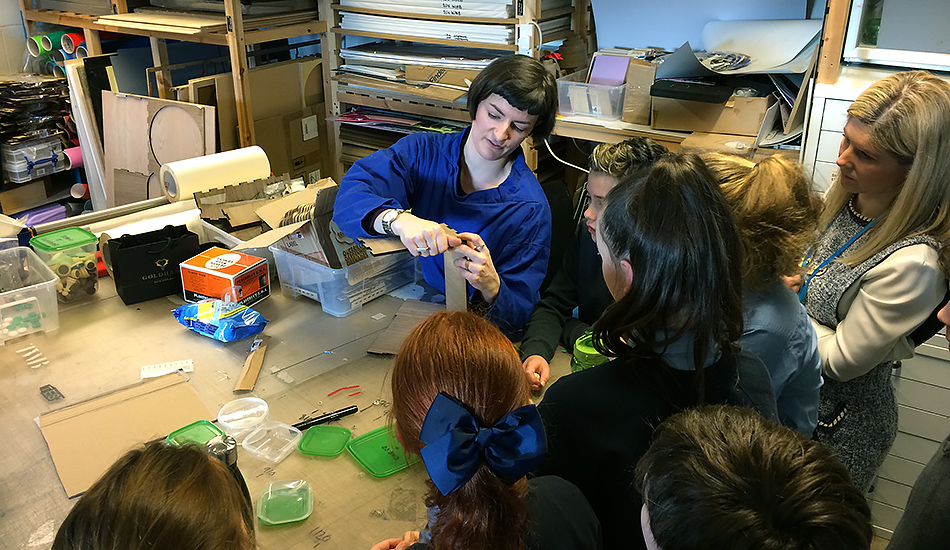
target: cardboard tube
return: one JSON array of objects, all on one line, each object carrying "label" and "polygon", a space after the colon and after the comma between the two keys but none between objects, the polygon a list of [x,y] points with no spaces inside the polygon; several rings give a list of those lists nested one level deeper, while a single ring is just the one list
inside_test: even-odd
[{"label": "cardboard tube", "polygon": [[76,147],[68,148],[63,151],[64,155],[67,157],[66,168],[69,169],[83,166],[83,159],[80,147]]},{"label": "cardboard tube", "polygon": [[193,198],[194,192],[202,192],[221,187],[267,177],[270,175],[270,164],[265,152],[258,145],[250,147],[168,163],[161,167],[160,176],[163,192],[170,202]]},{"label": "cardboard tube", "polygon": [[78,199],[88,199],[90,195],[89,196],[89,192],[88,185],[83,183],[77,183],[70,187],[70,194],[73,198]]},{"label": "cardboard tube", "polygon": [[75,52],[77,46],[84,44],[85,38],[83,34],[79,33],[66,33],[61,38],[60,45],[66,52],[71,54]]},{"label": "cardboard tube", "polygon": [[85,45],[78,45],[75,49],[76,58],[84,58],[88,56],[88,53]]},{"label": "cardboard tube", "polygon": [[29,52],[31,56],[36,57],[49,53],[49,49],[44,49],[42,43],[42,35],[38,35],[27,38],[27,47]]}]

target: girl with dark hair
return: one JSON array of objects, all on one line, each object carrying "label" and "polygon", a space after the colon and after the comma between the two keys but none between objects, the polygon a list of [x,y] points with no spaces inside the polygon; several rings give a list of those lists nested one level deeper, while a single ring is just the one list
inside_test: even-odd
[{"label": "girl with dark hair", "polygon": [[601,549],[599,523],[578,488],[559,478],[551,476],[527,480],[524,475],[538,465],[546,450],[546,439],[539,415],[530,400],[530,391],[513,344],[493,324],[471,313],[439,311],[411,331],[394,360],[392,376],[393,404],[391,411],[396,436],[407,452],[420,454],[432,482],[426,503],[430,508],[429,538],[413,532],[402,539],[382,540],[372,549],[457,550],[479,548],[498,550],[545,549]]},{"label": "girl with dark hair", "polygon": [[606,284],[616,301],[594,325],[594,344],[611,362],[558,379],[548,390],[539,408],[549,434],[549,456],[541,472],[562,476],[580,488],[601,520],[606,548],[644,547],[642,537],[630,535],[630,518],[638,517],[641,506],[640,496],[632,487],[634,466],[649,446],[654,427],[673,413],[708,402],[751,406],[772,420],[776,418],[776,403],[765,367],[755,356],[738,350],[737,342],[742,333],[742,242],[733,217],[712,174],[697,156],[665,155],[647,172],[613,188],[597,221],[596,238]]},{"label": "girl with dark hair", "polygon": [[[344,233],[354,239],[387,235],[399,238],[411,254],[422,257],[422,271],[427,284],[444,291],[445,279],[443,259],[437,257],[451,248],[462,253],[454,267],[470,284],[468,299],[472,307],[482,310],[508,335],[516,338],[526,325],[538,296],[550,253],[551,215],[544,191],[525,162],[521,144],[527,137],[545,138],[553,127],[557,108],[556,81],[537,60],[526,56],[510,55],[495,60],[476,77],[469,89],[468,106],[473,122],[464,132],[452,134],[417,133],[405,137],[391,147],[357,161],[343,177],[335,203],[334,220]],[[457,238],[446,233],[443,224],[460,232]]]}]

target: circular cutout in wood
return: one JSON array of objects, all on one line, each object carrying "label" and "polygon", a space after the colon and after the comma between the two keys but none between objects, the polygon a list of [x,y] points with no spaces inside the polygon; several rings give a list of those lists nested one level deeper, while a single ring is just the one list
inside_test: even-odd
[{"label": "circular cutout in wood", "polygon": [[195,115],[176,105],[168,105],[161,108],[152,119],[149,130],[149,139],[152,153],[159,164],[165,164],[176,161],[199,156],[204,149],[204,138],[201,127],[195,117],[202,114]]}]

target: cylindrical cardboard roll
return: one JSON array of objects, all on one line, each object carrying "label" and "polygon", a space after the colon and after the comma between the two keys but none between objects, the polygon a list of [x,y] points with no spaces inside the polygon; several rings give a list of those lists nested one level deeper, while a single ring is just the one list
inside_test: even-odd
[{"label": "cylindrical cardboard roll", "polygon": [[170,202],[192,198],[195,192],[201,192],[224,186],[267,177],[270,175],[270,164],[265,152],[258,145],[250,147],[168,163],[161,167],[160,176],[164,193]]},{"label": "cylindrical cardboard roll", "polygon": [[41,44],[45,50],[50,51],[58,50],[61,46],[61,40],[66,31],[57,31],[43,35],[41,40]]},{"label": "cylindrical cardboard roll", "polygon": [[49,53],[49,49],[43,47],[42,42],[43,35],[38,35],[27,38],[27,47],[29,52],[31,56],[35,57],[39,57],[45,54]]},{"label": "cylindrical cardboard roll", "polygon": [[52,52],[52,60],[58,64],[62,65],[66,60],[73,59],[75,58],[75,53],[71,53],[67,52],[63,49],[58,49]]},{"label": "cylindrical cardboard roll", "polygon": [[76,54],[76,58],[84,58],[88,56],[88,54],[87,49],[85,45],[78,45],[75,49],[74,53]]},{"label": "cylindrical cardboard roll", "polygon": [[64,69],[62,66],[52,61],[47,64],[47,68],[53,76],[65,76]]},{"label": "cylindrical cardboard roll", "polygon": [[70,187],[70,194],[73,198],[78,199],[87,199],[90,197],[89,192],[88,185],[83,183],[77,183]]},{"label": "cylindrical cardboard roll", "polygon": [[77,46],[84,44],[85,39],[83,33],[66,33],[61,38],[61,47],[68,53],[74,53]]},{"label": "cylindrical cardboard roll", "polygon": [[80,147],[75,147],[69,148],[62,151],[67,158],[66,167],[68,169],[75,168],[83,166],[83,160],[81,151]]}]

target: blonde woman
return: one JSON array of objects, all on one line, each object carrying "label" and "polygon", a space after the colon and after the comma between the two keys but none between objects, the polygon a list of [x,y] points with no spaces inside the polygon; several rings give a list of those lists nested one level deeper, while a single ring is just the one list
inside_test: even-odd
[{"label": "blonde woman", "polygon": [[821,365],[816,336],[807,314],[795,295],[782,281],[782,276],[797,272],[799,262],[815,238],[821,206],[820,199],[799,166],[779,156],[769,157],[757,163],[739,157],[714,153],[702,154],[703,161],[718,175],[722,191],[734,214],[742,237],[744,253],[743,270],[743,334],[740,341],[742,348],[757,355],[768,368],[776,397],[780,423],[811,437],[816,427],[819,390],[822,384]]},{"label": "blonde woman", "polygon": [[857,487],[867,491],[897,433],[897,407],[889,376],[895,361],[913,356],[913,344],[907,336],[929,316],[946,293],[947,283],[939,268],[938,251],[950,232],[950,84],[922,70],[897,73],[873,84],[850,106],[838,157],[839,176],[828,192],[820,222],[823,229],[820,239],[804,262],[805,270],[799,295],[816,328],[825,382],[821,391],[817,438],[835,451],[847,466]]}]

